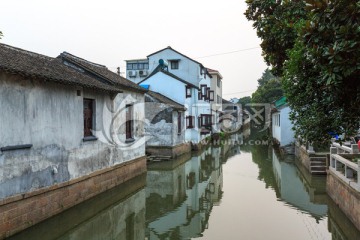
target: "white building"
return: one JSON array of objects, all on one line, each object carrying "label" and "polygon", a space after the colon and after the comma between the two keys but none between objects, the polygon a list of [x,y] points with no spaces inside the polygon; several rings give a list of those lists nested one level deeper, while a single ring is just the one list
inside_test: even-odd
[{"label": "white building", "polygon": [[223,78],[219,71],[211,69],[208,68],[207,70],[212,77],[210,81],[210,90],[214,92],[214,101],[211,102],[211,111],[213,116],[214,114],[214,128],[216,131],[220,131],[219,121],[220,115],[223,109],[222,108],[222,80]]},{"label": "white building", "polygon": [[272,113],[272,132],[273,138],[277,140],[281,147],[284,146],[288,145],[295,141],[294,134],[294,133],[292,129],[293,125],[290,120],[289,118],[290,108],[286,102],[286,99],[287,98],[283,97],[276,101],[275,102],[275,112]]},{"label": "white building", "polygon": [[147,56],[147,59],[127,60],[127,75],[130,80],[150,90],[161,94],[186,107],[185,118],[186,122],[184,127],[185,133],[185,141],[197,144],[212,132],[212,125],[216,121],[211,109],[211,104],[215,99],[215,90],[211,89],[211,76],[206,68],[200,63],[169,47],[168,47]]}]

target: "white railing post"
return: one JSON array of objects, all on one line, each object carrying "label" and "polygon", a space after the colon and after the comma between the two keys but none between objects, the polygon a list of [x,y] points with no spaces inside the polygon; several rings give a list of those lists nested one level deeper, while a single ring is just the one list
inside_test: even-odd
[{"label": "white railing post", "polygon": [[351,152],[352,154],[356,154],[359,153],[359,149],[357,144],[352,144],[351,147]]},{"label": "white railing post", "polygon": [[345,177],[348,178],[352,178],[350,179],[354,178],[354,171],[351,167],[350,169],[346,164],[345,166]]},{"label": "white railing post", "polygon": [[360,160],[358,160],[357,176],[357,183],[358,191],[360,191]]}]

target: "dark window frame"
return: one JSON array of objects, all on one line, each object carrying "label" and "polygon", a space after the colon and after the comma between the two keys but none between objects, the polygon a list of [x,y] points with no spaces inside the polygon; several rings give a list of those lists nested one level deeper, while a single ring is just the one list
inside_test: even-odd
[{"label": "dark window frame", "polygon": [[192,116],[190,115],[186,117],[186,125],[187,129],[191,129],[195,128],[195,116]]},{"label": "dark window frame", "polygon": [[96,104],[95,99],[85,98],[83,98],[83,110],[84,130],[84,138],[89,138],[94,137],[92,130],[94,130],[96,125],[95,126],[96,120]]},{"label": "dark window frame", "polygon": [[179,64],[180,60],[169,60],[170,62],[170,68],[175,70],[179,69]]},{"label": "dark window frame", "polygon": [[181,112],[178,112],[177,123],[178,127],[177,131],[178,129],[178,135],[180,135],[182,131],[182,126],[181,121],[182,123],[181,118]]},{"label": "dark window frame", "polygon": [[201,122],[200,120],[201,125],[199,126],[204,127],[212,126],[213,124],[213,115],[211,114],[201,114],[200,116]]},{"label": "dark window frame", "polygon": [[200,86],[200,90],[201,98],[199,98],[199,100],[201,99],[206,100],[207,98],[207,93],[208,89],[207,91],[208,88],[206,84],[201,84]]},{"label": "dark window frame", "polygon": [[187,85],[186,84],[185,91],[186,98],[188,98],[192,97],[192,91],[190,90],[192,90],[191,86]]},{"label": "dark window frame", "polygon": [[214,101],[214,91],[212,90],[211,89],[208,93],[208,100],[210,101]]},{"label": "dark window frame", "polygon": [[133,110],[133,104],[127,104],[125,107],[125,132],[126,140],[132,140],[134,136],[134,130],[133,132],[134,126],[134,122],[133,115],[134,117]]}]

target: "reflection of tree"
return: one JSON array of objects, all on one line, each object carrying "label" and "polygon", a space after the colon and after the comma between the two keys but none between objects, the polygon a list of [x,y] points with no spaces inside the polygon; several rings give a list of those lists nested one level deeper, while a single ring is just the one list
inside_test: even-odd
[{"label": "reflection of tree", "polygon": [[277,185],[275,176],[273,170],[271,155],[269,157],[269,148],[271,148],[271,146],[252,146],[251,150],[252,154],[252,158],[253,162],[257,164],[259,169],[259,174],[258,179],[264,182],[265,182],[266,188],[271,188],[275,190],[277,198],[278,197],[280,197],[280,193]]}]

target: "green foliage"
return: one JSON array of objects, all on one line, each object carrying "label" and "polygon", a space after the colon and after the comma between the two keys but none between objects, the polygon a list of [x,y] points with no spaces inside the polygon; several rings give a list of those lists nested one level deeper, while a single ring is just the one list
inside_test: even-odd
[{"label": "green foliage", "polygon": [[283,96],[283,92],[280,80],[272,74],[270,70],[267,68],[263,73],[261,78],[257,80],[259,85],[258,88],[252,95],[251,102],[254,103],[270,103],[278,99],[282,96]]},{"label": "green foliage", "polygon": [[242,105],[243,109],[244,109],[244,107],[246,104],[251,103],[251,97],[250,96],[247,96],[240,98],[238,102],[238,103]]},{"label": "green foliage", "polygon": [[253,27],[257,30],[257,34],[262,40],[261,46],[263,51],[263,56],[267,64],[272,66],[272,73],[277,76],[282,76],[284,61],[288,59],[286,52],[287,50],[292,48],[297,37],[297,33],[294,26],[298,21],[306,17],[305,4],[302,0],[287,0],[283,1],[277,0],[246,0],[248,7],[245,13],[245,15],[249,21],[253,21]]},{"label": "green foliage", "polygon": [[3,34],[0,30],[0,40],[3,36]]},{"label": "green foliage", "polygon": [[259,79],[258,80],[258,84],[259,86],[263,86],[265,83],[274,78],[276,77],[271,73],[271,71],[268,67],[263,73],[261,78]]},{"label": "green foliage", "polygon": [[270,80],[263,85],[264,86],[259,86],[257,90],[252,94],[252,103],[270,103],[278,99],[282,96],[283,96],[283,92],[281,84],[279,79],[275,78],[271,80]]},{"label": "green foliage", "polygon": [[[272,72],[283,78],[281,82],[285,95],[292,110],[291,118],[295,126],[295,133],[303,138],[311,141],[326,142],[331,137],[328,132],[343,133],[350,135],[359,129],[360,119],[360,85],[359,81],[360,71],[360,0],[338,0],[330,1],[326,0],[286,1],[265,0],[261,1],[247,0],[248,9],[245,15],[252,20],[259,36],[262,40],[263,55],[267,63],[274,67]],[[253,101],[257,101],[257,94],[258,90],[253,96]]]}]

